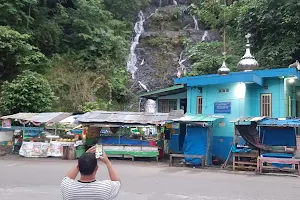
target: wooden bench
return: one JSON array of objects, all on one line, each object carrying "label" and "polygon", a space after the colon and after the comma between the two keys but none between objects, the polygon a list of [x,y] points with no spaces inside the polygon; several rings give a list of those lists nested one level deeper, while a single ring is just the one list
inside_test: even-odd
[{"label": "wooden bench", "polygon": [[[300,176],[300,159],[286,158],[280,158],[262,157],[258,157],[257,160],[257,171],[261,173],[262,173],[263,169],[275,169],[275,167],[273,167],[263,166],[264,163],[284,164],[297,165],[298,167],[298,176]],[[286,168],[283,170],[287,170],[289,171],[293,170],[293,171],[295,170],[291,168],[287,169]]]},{"label": "wooden bench", "polygon": [[183,154],[170,154],[169,166],[173,166],[174,162],[174,159],[172,158],[197,158],[201,159],[202,162],[201,165],[203,169],[205,165],[205,156],[201,155],[197,155]]}]

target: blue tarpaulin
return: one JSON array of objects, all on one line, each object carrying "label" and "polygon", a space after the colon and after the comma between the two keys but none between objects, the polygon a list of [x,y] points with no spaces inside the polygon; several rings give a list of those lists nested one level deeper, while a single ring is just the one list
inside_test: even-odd
[{"label": "blue tarpaulin", "polygon": [[[207,128],[199,127],[190,127],[188,128],[187,129],[187,133],[185,139],[185,147],[184,154],[195,155],[200,155],[205,156],[206,154],[206,152]],[[185,158],[185,162],[195,165],[200,165],[202,162],[202,160],[198,158]]]},{"label": "blue tarpaulin", "polygon": [[286,128],[274,127],[261,127],[260,136],[261,143],[266,145],[273,146],[296,146],[296,135],[295,130],[294,128],[284,127]]},{"label": "blue tarpaulin", "polygon": [[106,136],[101,136],[99,143],[101,143],[111,145],[130,145],[145,146],[149,146],[149,141],[141,140],[131,139],[127,139],[127,138],[122,136],[119,138],[120,137]]},{"label": "blue tarpaulin", "polygon": [[252,149],[250,148],[245,147],[247,148],[237,148],[236,145],[233,145],[232,148],[232,152],[235,153],[247,153],[252,151]]},{"label": "blue tarpaulin", "polygon": [[[279,158],[292,158],[293,156],[293,154],[281,153],[265,153],[260,156],[264,157]],[[288,167],[292,167],[292,165],[288,164],[272,163],[273,166],[279,168]]]}]

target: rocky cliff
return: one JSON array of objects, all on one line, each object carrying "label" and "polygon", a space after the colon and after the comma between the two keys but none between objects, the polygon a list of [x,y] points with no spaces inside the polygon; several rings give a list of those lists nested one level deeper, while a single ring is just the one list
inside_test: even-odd
[{"label": "rocky cliff", "polygon": [[171,0],[153,0],[151,6],[138,14],[135,25],[130,54],[128,60],[127,69],[132,75],[132,89],[134,92],[151,91],[170,86],[173,84],[173,77],[182,76],[191,69],[189,67],[190,65],[189,56],[185,49],[185,43],[188,41],[194,43],[215,41],[220,40],[220,34],[216,31],[206,30],[205,27],[200,24],[198,26],[198,20],[196,17],[189,15],[189,6],[186,0],[179,0],[175,1]]}]

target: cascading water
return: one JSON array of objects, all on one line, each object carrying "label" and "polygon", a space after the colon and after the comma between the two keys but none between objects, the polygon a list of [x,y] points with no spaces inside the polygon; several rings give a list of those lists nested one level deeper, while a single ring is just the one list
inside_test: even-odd
[{"label": "cascading water", "polygon": [[[137,64],[137,56],[135,51],[138,44],[141,36],[144,32],[144,27],[145,17],[143,12],[141,10],[138,15],[138,20],[135,24],[134,29],[135,34],[136,34],[133,40],[130,49],[130,53],[127,62],[127,71],[131,73],[132,77],[132,79],[135,79],[135,74],[138,69]],[[156,102],[152,100],[147,100],[145,106],[145,112],[156,112]],[[141,87],[144,90],[149,91],[145,84],[144,84],[140,81],[138,81],[138,83]],[[141,65],[143,65],[145,61],[144,58],[140,64]],[[149,19],[154,13],[153,13],[146,19]]]},{"label": "cascading water", "polygon": [[175,0],[173,0],[173,5],[178,5],[177,1]]},{"label": "cascading water", "polygon": [[203,35],[202,38],[202,42],[208,39],[209,35],[208,31],[206,30],[205,30]]},{"label": "cascading water", "polygon": [[198,21],[196,17],[197,16],[192,16],[194,23],[194,28],[195,30],[199,30]]},{"label": "cascading water", "polygon": [[144,25],[145,19],[144,15],[142,11],[140,11],[138,15],[138,20],[136,23],[134,27],[135,34],[136,34],[133,40],[130,48],[130,52],[129,57],[127,63],[127,71],[131,73],[132,77],[132,79],[135,79],[135,73],[137,70],[138,69],[136,65],[137,63],[137,57],[135,52],[136,48],[136,47],[139,43],[140,36],[143,34],[144,30]]}]

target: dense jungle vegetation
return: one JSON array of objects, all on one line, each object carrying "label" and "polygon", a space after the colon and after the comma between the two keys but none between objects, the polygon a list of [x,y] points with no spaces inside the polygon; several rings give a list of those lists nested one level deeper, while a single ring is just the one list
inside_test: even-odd
[{"label": "dense jungle vegetation", "polygon": [[[130,90],[129,75],[126,70],[126,63],[133,31],[133,27],[138,11],[145,9],[153,2],[149,0],[0,0],[0,60],[1,110],[2,114],[9,114],[19,112],[68,111],[86,111],[94,109],[111,110],[124,110],[136,96]],[[198,16],[199,22],[207,28],[219,30],[222,35],[225,21],[227,33],[227,62],[233,71],[239,59],[243,55],[245,42],[244,35],[249,32],[253,35],[251,39],[253,53],[259,61],[261,68],[267,68],[286,67],[300,57],[300,33],[299,29],[300,17],[300,1],[296,0],[226,0],[226,6],[223,1],[213,0],[190,0],[188,9],[190,14]],[[191,45],[187,40],[185,45],[191,55],[192,67],[192,75],[215,73],[222,62],[222,42],[200,43]]]}]

